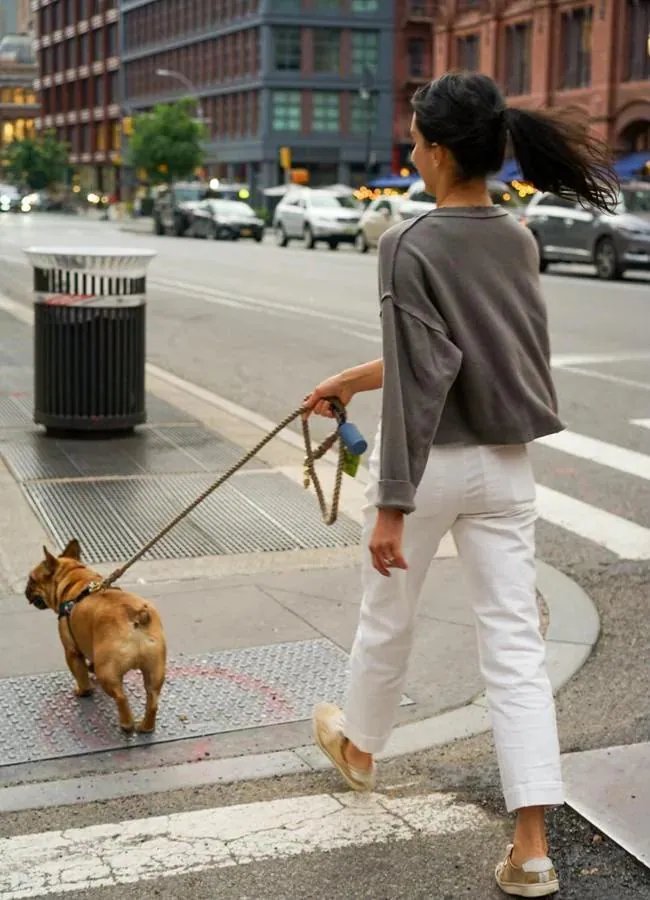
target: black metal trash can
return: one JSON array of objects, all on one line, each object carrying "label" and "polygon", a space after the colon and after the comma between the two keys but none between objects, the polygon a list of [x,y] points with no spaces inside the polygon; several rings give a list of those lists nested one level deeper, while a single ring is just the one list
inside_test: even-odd
[{"label": "black metal trash can", "polygon": [[26,252],[34,268],[34,364],[35,384],[34,421],[51,429],[71,431],[109,431],[126,430],[146,421],[145,380],[146,269],[155,252],[151,251],[129,251],[90,249],[29,248]]}]

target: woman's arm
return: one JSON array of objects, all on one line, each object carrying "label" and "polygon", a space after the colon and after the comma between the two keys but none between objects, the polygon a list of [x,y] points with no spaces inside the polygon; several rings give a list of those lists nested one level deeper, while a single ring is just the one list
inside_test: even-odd
[{"label": "woman's arm", "polygon": [[326,398],[331,397],[337,397],[346,407],[355,394],[381,388],[383,383],[383,359],[378,359],[346,370],[320,383],[304,401],[305,407],[316,414],[327,417],[333,417],[333,413]]}]

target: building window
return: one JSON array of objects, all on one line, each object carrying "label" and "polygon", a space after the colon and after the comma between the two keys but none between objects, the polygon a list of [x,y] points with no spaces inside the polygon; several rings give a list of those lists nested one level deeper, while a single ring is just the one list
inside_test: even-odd
[{"label": "building window", "polygon": [[81,129],[81,145],[80,149],[82,153],[89,153],[91,149],[90,142],[90,128],[89,124],[82,124]]},{"label": "building window", "polygon": [[108,105],[120,102],[119,101],[119,95],[118,74],[114,70],[113,72],[108,73]]},{"label": "building window", "polygon": [[79,92],[80,102],[80,108],[85,109],[89,107],[88,89],[89,79],[85,79],[79,82],[80,94]]},{"label": "building window", "polygon": [[634,81],[650,79],[650,0],[628,0],[627,9],[627,63],[626,80]]},{"label": "building window", "polygon": [[313,9],[319,12],[338,12],[341,8],[341,0],[312,0]]},{"label": "building window", "polygon": [[117,38],[117,24],[114,23],[108,26],[107,31],[107,57],[114,57],[118,55]]},{"label": "building window", "polygon": [[336,92],[328,92],[318,91],[313,93],[313,119],[312,130],[320,132],[339,132],[340,128],[340,95]]},{"label": "building window", "polygon": [[76,21],[75,4],[75,0],[65,0],[65,25],[74,25]]},{"label": "building window", "polygon": [[471,34],[457,38],[457,66],[462,70],[470,72],[477,71],[480,66],[480,38],[478,34]]},{"label": "building window", "polygon": [[301,96],[300,91],[274,91],[272,94],[272,127],[274,131],[288,131],[299,132],[302,128],[302,119]]},{"label": "building window", "polygon": [[297,27],[280,27],[273,30],[274,42],[274,65],[276,70],[285,71],[300,71],[301,67],[301,29]]},{"label": "building window", "polygon": [[338,73],[340,65],[340,38],[341,34],[340,30],[334,29],[314,29],[314,71],[318,73]]},{"label": "building window", "polygon": [[89,64],[90,60],[90,49],[89,36],[87,32],[80,37],[80,42],[79,46],[80,50],[80,56],[79,61],[80,65],[85,65]]},{"label": "building window", "polygon": [[427,48],[428,42],[423,38],[412,38],[408,40],[407,48],[408,62],[408,72],[411,77],[422,78],[427,77],[427,70],[428,66],[427,57]]},{"label": "building window", "polygon": [[104,36],[103,29],[97,29],[93,34],[93,60],[104,60]]},{"label": "building window", "polygon": [[361,75],[368,70],[372,72],[376,71],[378,63],[379,47],[379,33],[375,31],[354,31],[352,34],[352,73]]},{"label": "building window", "polygon": [[591,49],[592,7],[582,7],[562,14],[562,79],[561,86],[566,89],[572,89],[590,86],[591,80]]},{"label": "building window", "polygon": [[351,0],[351,11],[356,14],[363,14],[374,13],[378,11],[378,0]]},{"label": "building window", "polygon": [[104,75],[98,75],[94,81],[94,93],[95,91],[94,100],[95,106],[104,106],[105,100],[104,79]]},{"label": "building window", "polygon": [[531,37],[532,31],[530,22],[516,24],[506,28],[506,62],[505,85],[506,93],[510,95],[522,95],[530,92],[530,79]]},{"label": "building window", "polygon": [[368,101],[358,94],[354,94],[351,99],[350,120],[350,129],[353,134],[367,134],[375,129],[377,118],[377,97],[373,93]]}]

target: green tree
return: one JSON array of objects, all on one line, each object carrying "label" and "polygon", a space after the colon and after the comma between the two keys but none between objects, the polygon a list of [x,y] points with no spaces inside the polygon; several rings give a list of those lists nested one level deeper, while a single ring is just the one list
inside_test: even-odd
[{"label": "green tree", "polygon": [[5,148],[3,155],[4,170],[8,179],[20,187],[27,187],[34,191],[49,188],[60,182],[64,181],[68,165],[68,146],[57,140],[55,132],[47,131],[34,138],[28,138],[14,141]]},{"label": "green tree", "polygon": [[137,169],[143,169],[152,183],[168,182],[191,175],[204,159],[201,144],[204,129],[193,117],[195,101],[185,100],[174,104],[157,105],[152,111],[135,116],[129,150],[129,161]]}]

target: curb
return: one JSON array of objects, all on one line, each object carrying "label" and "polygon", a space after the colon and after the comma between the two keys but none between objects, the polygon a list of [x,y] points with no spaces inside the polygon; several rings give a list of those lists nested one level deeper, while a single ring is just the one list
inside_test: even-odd
[{"label": "curb", "polygon": [[[0,790],[0,814],[32,809],[82,804],[212,785],[319,772],[331,768],[330,764],[316,747],[308,745],[286,750],[122,772],[8,786]],[[550,678],[554,694],[579,670],[588,657],[599,634],[599,618],[595,607],[586,593],[572,580],[545,563],[538,561],[538,587],[549,609],[550,624],[546,644]],[[488,730],[490,725],[485,695],[481,694],[468,704],[432,717],[403,725],[395,729],[384,752],[378,755],[378,759],[390,759],[407,755],[480,734]]]}]

